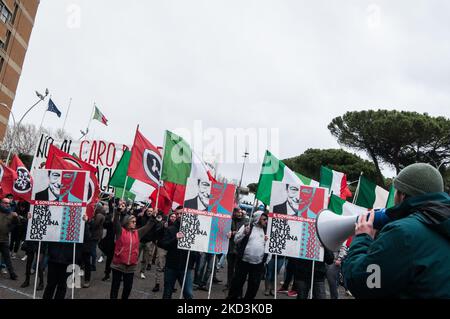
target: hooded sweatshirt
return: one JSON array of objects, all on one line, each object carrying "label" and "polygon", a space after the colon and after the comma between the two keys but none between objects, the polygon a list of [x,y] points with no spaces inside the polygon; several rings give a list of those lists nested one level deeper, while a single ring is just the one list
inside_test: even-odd
[{"label": "hooded sweatshirt", "polygon": [[[356,298],[450,298],[450,196],[445,193],[432,193],[424,195],[412,197],[385,212],[393,221],[385,225],[374,240],[367,234],[358,235],[353,241],[346,259],[344,261],[342,268],[345,280],[349,289]],[[379,277],[377,288],[369,288],[367,283],[377,284],[374,275]]]},{"label": "hooded sweatshirt", "polygon": [[[251,264],[259,264],[263,262],[265,251],[265,229],[259,225],[259,221],[263,213],[262,211],[257,211],[253,216],[253,226],[250,233],[243,255],[242,260]],[[241,242],[246,237],[245,232],[245,225],[243,225],[236,234],[234,239],[236,244],[242,243]]]}]

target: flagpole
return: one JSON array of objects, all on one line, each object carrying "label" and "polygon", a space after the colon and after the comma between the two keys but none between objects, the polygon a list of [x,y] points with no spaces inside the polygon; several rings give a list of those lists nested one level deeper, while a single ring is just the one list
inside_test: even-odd
[{"label": "flagpole", "polygon": [[352,203],[355,204],[359,195],[360,181],[361,177],[363,174],[363,172],[361,172],[360,175],[358,182],[358,184],[357,189],[356,189],[354,198]]},{"label": "flagpole", "polygon": [[188,267],[189,263],[190,255],[191,250],[188,250],[188,252],[186,264],[183,280],[181,290],[179,299],[182,299],[185,283],[187,271],[188,271]]},{"label": "flagpole", "polygon": [[[163,145],[161,162],[161,166],[160,179],[159,179],[157,195],[155,206],[155,209],[158,213],[158,209],[160,190],[162,182],[162,175],[164,160],[165,148],[166,138],[167,134],[165,132],[164,138]],[[138,128],[139,130],[139,126],[138,124]]]},{"label": "flagpole", "polygon": [[44,112],[40,125],[38,131],[38,135],[41,130],[43,126],[44,121],[47,113],[47,108]]},{"label": "flagpole", "polygon": [[39,275],[39,267],[40,257],[41,245],[41,241],[39,241],[38,247],[37,258],[36,265],[35,280],[33,294],[33,299],[36,299],[36,295],[37,279]]},{"label": "flagpole", "polygon": [[72,101],[72,97],[71,96],[69,103],[65,118],[62,129],[62,131],[64,131],[66,123],[68,116],[71,106]]},{"label": "flagpole", "polygon": [[89,134],[89,130],[93,117],[93,115],[95,111],[95,103],[94,101],[92,111],[90,117],[86,131],[86,134],[84,136],[85,139],[87,139],[87,135]]},{"label": "flagpole", "polygon": [[126,188],[128,179],[128,175],[126,175],[124,186],[122,194],[122,201],[124,200]]}]

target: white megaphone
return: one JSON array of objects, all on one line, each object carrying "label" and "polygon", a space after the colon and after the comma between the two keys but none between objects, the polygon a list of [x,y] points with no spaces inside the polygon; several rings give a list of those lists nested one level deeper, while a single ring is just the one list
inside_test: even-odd
[{"label": "white megaphone", "polygon": [[[323,209],[318,215],[316,219],[316,232],[320,241],[325,248],[334,252],[338,251],[346,240],[355,233],[355,225],[360,215],[341,216],[327,209]],[[375,216],[373,225],[375,229],[379,230],[391,220],[385,213],[385,209],[375,210]]]}]

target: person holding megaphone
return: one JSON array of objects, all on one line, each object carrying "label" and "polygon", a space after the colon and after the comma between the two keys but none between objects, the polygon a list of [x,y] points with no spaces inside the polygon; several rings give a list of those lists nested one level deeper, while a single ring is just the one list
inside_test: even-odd
[{"label": "person holding megaphone", "polygon": [[408,166],[402,170],[394,180],[395,194],[395,206],[384,211],[387,217],[384,224],[379,231],[374,227],[375,213],[364,213],[358,218],[355,224],[355,236],[349,250],[347,257],[343,262],[342,269],[347,287],[356,298],[450,298],[450,196],[444,192],[444,186],[443,179],[439,171],[431,165],[423,163],[417,163]]}]

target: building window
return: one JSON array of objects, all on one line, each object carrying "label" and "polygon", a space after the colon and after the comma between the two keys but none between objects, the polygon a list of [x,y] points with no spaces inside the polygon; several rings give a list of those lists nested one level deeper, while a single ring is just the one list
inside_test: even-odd
[{"label": "building window", "polygon": [[1,1],[0,2],[0,20],[5,23],[10,22],[11,22],[12,16],[12,14],[8,9],[5,4]]}]

